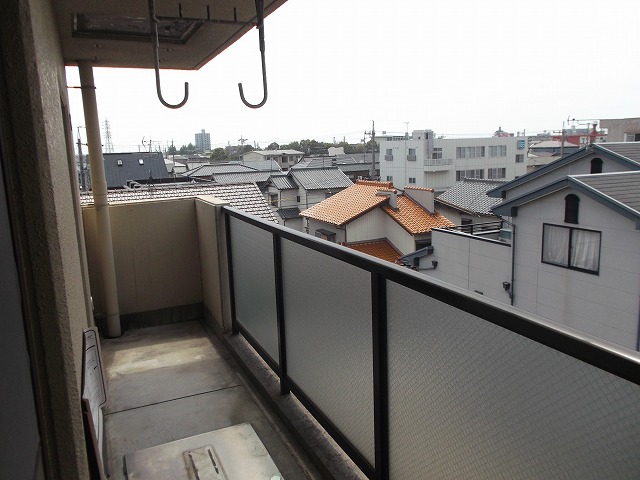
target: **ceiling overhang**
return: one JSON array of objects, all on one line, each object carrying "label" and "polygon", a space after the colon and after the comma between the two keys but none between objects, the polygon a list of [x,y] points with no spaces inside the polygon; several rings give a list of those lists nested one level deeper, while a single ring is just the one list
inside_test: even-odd
[{"label": "ceiling overhang", "polygon": [[[52,0],[60,36],[65,65],[76,65],[79,60],[91,60],[96,67],[154,68],[148,0],[113,1],[97,0]],[[256,18],[255,0],[184,0],[180,1],[156,0],[156,16],[159,21],[158,25],[160,68],[191,70],[199,69],[223,51],[255,26]],[[287,0],[264,0],[264,15],[268,15]]]}]

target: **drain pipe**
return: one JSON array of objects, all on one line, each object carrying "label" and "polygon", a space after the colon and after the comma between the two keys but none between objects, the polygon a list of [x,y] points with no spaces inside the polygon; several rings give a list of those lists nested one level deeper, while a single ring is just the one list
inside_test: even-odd
[{"label": "drain pipe", "polygon": [[97,229],[97,246],[104,300],[104,307],[106,318],[106,336],[111,338],[121,336],[121,329],[111,229],[107,197],[107,187],[102,150],[99,121],[92,64],[89,60],[78,61],[89,156],[90,164],[93,195]]}]

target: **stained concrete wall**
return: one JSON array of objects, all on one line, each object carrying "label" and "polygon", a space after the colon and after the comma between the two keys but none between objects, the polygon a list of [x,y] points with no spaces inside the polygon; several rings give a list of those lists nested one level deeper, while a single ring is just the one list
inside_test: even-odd
[{"label": "stained concrete wall", "polygon": [[24,313],[40,429],[48,478],[88,478],[88,468],[80,402],[80,381],[82,357],[82,331],[89,323],[88,301],[85,289],[82,251],[79,243],[80,225],[77,194],[78,187],[73,170],[73,158],[70,142],[69,110],[59,37],[50,2],[45,0],[9,0],[3,3],[3,14],[0,18],[0,68],[2,95],[1,113],[8,199],[24,308]]}]

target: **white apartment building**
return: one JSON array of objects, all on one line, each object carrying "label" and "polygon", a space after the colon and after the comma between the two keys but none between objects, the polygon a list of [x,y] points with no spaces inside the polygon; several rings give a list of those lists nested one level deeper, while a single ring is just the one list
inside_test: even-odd
[{"label": "white apartment building", "polygon": [[382,135],[376,138],[380,146],[380,177],[382,181],[391,181],[396,185],[432,188],[438,192],[443,191],[464,178],[470,178],[496,180],[512,180],[526,173],[527,137],[523,136],[505,137],[465,138],[456,139],[436,138],[433,130],[414,130],[411,135]]}]

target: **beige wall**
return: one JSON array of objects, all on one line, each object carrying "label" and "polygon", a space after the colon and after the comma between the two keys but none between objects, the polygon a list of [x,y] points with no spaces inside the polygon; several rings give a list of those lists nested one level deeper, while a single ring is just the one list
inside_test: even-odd
[{"label": "beige wall", "polygon": [[82,357],[82,329],[88,326],[89,313],[84,282],[83,260],[79,240],[79,225],[77,202],[77,181],[70,174],[73,162],[69,147],[68,103],[59,38],[50,3],[42,0],[10,0],[3,3],[3,14],[0,18],[0,50],[3,97],[2,111],[3,135],[7,169],[7,189],[16,245],[32,366],[43,447],[49,478],[88,478],[87,463],[80,403],[80,377]]},{"label": "beige wall", "polygon": [[[193,198],[147,201],[110,205],[110,212],[118,294],[121,315],[151,311],[203,302],[202,283],[195,203]],[[103,307],[95,251],[96,239],[94,207],[83,207],[83,213],[95,314],[99,317]]]}]

